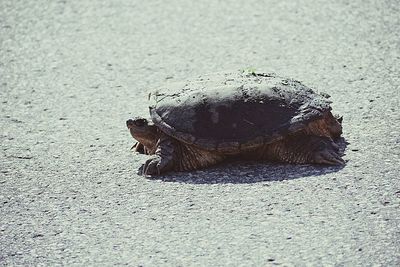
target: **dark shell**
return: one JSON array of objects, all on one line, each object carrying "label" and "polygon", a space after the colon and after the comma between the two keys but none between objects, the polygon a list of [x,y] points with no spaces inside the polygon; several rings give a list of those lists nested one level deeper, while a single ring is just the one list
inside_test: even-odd
[{"label": "dark shell", "polygon": [[305,128],[308,122],[321,118],[325,112],[330,110],[330,101],[310,89],[298,81],[271,74],[237,71],[238,72],[220,73],[201,76],[193,80],[177,83],[168,83],[152,94],[152,103],[150,111],[153,122],[165,133],[185,143],[192,144],[209,150],[230,151],[257,146],[283,138],[286,134]]}]

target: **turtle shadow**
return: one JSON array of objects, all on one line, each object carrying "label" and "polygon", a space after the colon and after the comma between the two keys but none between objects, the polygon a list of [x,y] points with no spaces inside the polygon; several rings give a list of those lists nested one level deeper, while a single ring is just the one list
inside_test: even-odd
[{"label": "turtle shadow", "polygon": [[[164,181],[165,182],[173,182],[193,184],[225,184],[229,183],[234,184],[246,184],[273,181],[291,180],[314,176],[319,176],[340,171],[346,165],[337,166],[304,164],[304,165],[285,164],[232,160],[210,168],[189,172],[174,173],[153,177],[151,179]],[[337,142],[339,146],[341,154],[343,154],[348,143],[347,143],[343,137]]]},{"label": "turtle shadow", "polygon": [[333,166],[311,165],[299,165],[253,162],[241,161],[227,163],[211,168],[204,170],[200,170],[192,172],[182,173],[171,173],[168,175],[153,177],[151,179],[164,181],[165,182],[173,182],[195,184],[224,184],[228,183],[235,184],[246,184],[273,181],[291,180],[313,176],[318,176],[336,172],[342,169],[345,166]]}]

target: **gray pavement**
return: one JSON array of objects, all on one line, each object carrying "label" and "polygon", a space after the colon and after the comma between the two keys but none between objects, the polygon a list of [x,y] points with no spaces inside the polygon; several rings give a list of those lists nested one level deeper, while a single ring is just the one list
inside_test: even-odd
[{"label": "gray pavement", "polygon": [[[400,266],[400,112],[400,6],[397,0],[375,1],[352,0],[324,1],[277,0],[263,1],[122,1],[44,1],[1,0],[0,5],[0,256],[0,266],[88,266],[130,265],[138,266]],[[348,162],[344,168],[335,168],[235,162],[189,173],[176,173],[155,179],[147,179],[135,174],[146,156],[132,154],[129,149],[133,142],[125,126],[125,120],[134,115],[147,116],[147,93],[166,80],[177,80],[200,74],[248,67],[274,72],[297,79],[332,96],[334,111],[344,116],[344,136],[349,143],[344,158]]]}]

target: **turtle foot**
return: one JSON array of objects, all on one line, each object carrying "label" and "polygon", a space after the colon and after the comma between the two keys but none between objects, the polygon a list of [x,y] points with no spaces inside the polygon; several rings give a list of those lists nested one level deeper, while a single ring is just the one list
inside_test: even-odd
[{"label": "turtle foot", "polygon": [[[339,146],[330,139],[325,137],[315,137],[316,138],[312,141],[316,141],[319,143],[318,144],[315,149],[312,153],[312,156],[314,163],[320,164],[337,165],[344,165],[345,161],[341,158],[341,156],[339,152]],[[314,140],[318,138],[319,140]]]}]

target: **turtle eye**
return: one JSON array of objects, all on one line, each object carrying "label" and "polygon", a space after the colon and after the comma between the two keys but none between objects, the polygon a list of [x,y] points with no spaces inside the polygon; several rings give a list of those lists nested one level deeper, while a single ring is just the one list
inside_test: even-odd
[{"label": "turtle eye", "polygon": [[141,127],[145,125],[147,121],[145,120],[147,119],[138,119],[134,121],[134,124],[139,127]]}]

